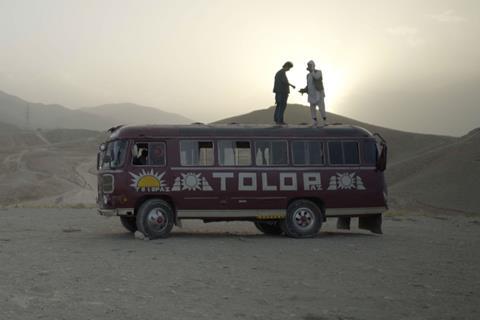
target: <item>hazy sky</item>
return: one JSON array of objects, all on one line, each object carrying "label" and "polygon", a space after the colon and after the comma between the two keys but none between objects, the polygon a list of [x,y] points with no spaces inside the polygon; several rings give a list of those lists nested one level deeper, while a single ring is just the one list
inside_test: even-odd
[{"label": "hazy sky", "polygon": [[[166,111],[176,112],[199,121],[212,121],[273,105],[273,75],[287,59],[296,65],[288,74],[290,81],[300,87],[305,85],[305,63],[312,58],[324,73],[327,101],[327,110],[368,122],[406,130],[455,134],[462,134],[480,124],[480,106],[478,102],[480,82],[480,1],[405,0],[401,1],[279,1],[178,0],[174,1],[120,0],[0,0],[0,90],[37,102],[62,104],[73,108],[118,102],[130,102],[157,107]],[[294,91],[288,101],[306,104],[306,98]],[[457,96],[467,100],[458,103]]]}]

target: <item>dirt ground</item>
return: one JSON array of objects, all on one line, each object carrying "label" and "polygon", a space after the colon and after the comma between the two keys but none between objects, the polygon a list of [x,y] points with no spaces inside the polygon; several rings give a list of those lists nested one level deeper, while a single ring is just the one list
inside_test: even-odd
[{"label": "dirt ground", "polygon": [[349,319],[478,319],[480,312],[480,216],[450,216],[430,217],[410,215],[384,218],[384,235],[379,236],[355,229],[349,232],[337,232],[333,220],[326,224],[317,238],[301,240],[260,235],[251,223],[228,223],[206,224],[199,222],[186,222],[183,229],[175,229],[171,238],[152,241],[137,240],[123,229],[117,219],[97,216],[95,210],[75,209],[0,209],[0,319],[275,319],[302,319],[306,320]]}]

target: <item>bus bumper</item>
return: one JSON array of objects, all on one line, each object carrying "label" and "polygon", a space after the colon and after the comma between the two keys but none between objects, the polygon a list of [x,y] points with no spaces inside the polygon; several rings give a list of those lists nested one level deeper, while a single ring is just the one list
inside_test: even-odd
[{"label": "bus bumper", "polygon": [[104,216],[108,217],[117,216],[133,216],[134,214],[134,209],[132,208],[111,209],[104,209],[98,208],[97,211],[98,214]]}]

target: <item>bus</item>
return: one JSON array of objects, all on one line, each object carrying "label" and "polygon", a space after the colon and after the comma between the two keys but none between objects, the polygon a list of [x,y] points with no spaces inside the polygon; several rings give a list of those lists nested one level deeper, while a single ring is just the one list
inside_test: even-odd
[{"label": "bus", "polygon": [[151,239],[168,237],[174,225],[181,226],[182,219],[200,219],[205,222],[226,221],[251,221],[262,233],[270,235],[284,235],[296,238],[312,237],[316,235],[327,218],[336,218],[338,229],[350,229],[351,218],[358,218],[358,227],[376,233],[381,233],[382,213],[387,210],[387,189],[383,173],[386,166],[387,145],[381,136],[356,126],[340,124],[318,127],[303,125],[288,125],[282,126],[237,124],[219,125],[193,124],[189,125],[165,125],[121,126],[110,129],[110,137],[101,146],[97,158],[98,180],[98,213],[105,216],[118,216],[123,226],[130,232],[138,231]]}]

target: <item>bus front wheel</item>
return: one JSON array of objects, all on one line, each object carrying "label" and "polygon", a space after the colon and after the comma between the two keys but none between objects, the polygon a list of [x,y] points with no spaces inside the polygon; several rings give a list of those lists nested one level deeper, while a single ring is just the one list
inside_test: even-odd
[{"label": "bus front wheel", "polygon": [[141,232],[147,237],[151,239],[162,238],[168,237],[174,225],[174,215],[173,210],[169,203],[160,199],[151,199],[144,202],[140,207],[138,211],[136,221],[138,229]]},{"label": "bus front wheel", "polygon": [[322,222],[322,213],[319,207],[311,201],[307,200],[296,200],[288,206],[285,219],[282,223],[282,228],[287,236],[297,238],[306,238],[315,236],[321,228]]},{"label": "bus front wheel", "polygon": [[280,221],[256,221],[254,223],[257,229],[263,233],[267,235],[279,235],[283,233],[283,231],[280,225]]},{"label": "bus front wheel", "polygon": [[120,219],[121,223],[125,229],[126,229],[130,232],[133,233],[137,231],[137,227],[135,217],[124,216],[120,216]]}]

